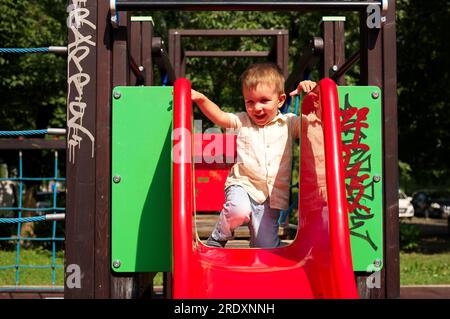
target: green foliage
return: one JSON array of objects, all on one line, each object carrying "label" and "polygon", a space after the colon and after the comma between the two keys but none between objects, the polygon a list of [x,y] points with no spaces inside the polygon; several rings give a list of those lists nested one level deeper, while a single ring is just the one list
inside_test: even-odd
[{"label": "green foliage", "polygon": [[[40,54],[0,54],[0,130],[20,130],[43,129],[50,127],[65,127],[66,119],[67,69],[66,57],[62,55]],[[0,47],[11,48],[47,47],[52,46],[63,46],[67,44],[66,10],[67,2],[62,0],[1,0],[0,5]],[[28,176],[44,176],[48,174],[52,175],[52,159],[48,152],[31,152],[24,152],[24,168]],[[7,163],[9,168],[18,167],[17,152],[1,152],[0,161]],[[60,162],[64,165],[64,156]]]},{"label": "green foliage", "polygon": [[413,178],[411,166],[407,163],[403,162],[399,160],[398,164],[399,172],[399,180],[400,188],[404,190],[405,192],[410,193],[411,193],[411,185],[413,181]]},{"label": "green foliage", "polygon": [[410,165],[413,177],[424,186],[448,185],[450,174],[448,166],[448,158],[450,154],[450,132],[448,128],[450,124],[448,113],[450,94],[449,78],[450,74],[450,46],[448,38],[448,31],[450,27],[450,0],[432,0],[428,1],[412,0],[397,0],[398,98],[399,132],[399,158]]},{"label": "green foliage", "polygon": [[[58,126],[65,126],[65,117],[61,118],[60,114],[65,112],[66,78],[66,64],[65,57],[52,54],[29,54],[25,55],[1,54],[0,61],[0,125],[1,130],[46,128],[50,122]],[[3,0],[0,4],[0,47],[42,47],[66,45],[65,7],[66,1],[47,0],[43,1],[17,0]],[[60,115],[55,117],[54,113]]]},{"label": "green foliage", "polygon": [[[311,38],[320,34],[320,23],[321,16],[317,13],[300,14],[289,12],[252,12],[248,11],[226,12],[212,11],[214,12],[152,12],[156,33],[164,37],[168,34],[168,29],[288,29],[290,38],[289,49],[290,68]],[[192,82],[192,86],[205,94],[225,110],[237,112],[244,110],[242,99],[239,77],[248,65],[265,58],[188,58],[186,68],[186,75]],[[276,46],[272,38],[262,37],[258,38],[250,37],[216,38],[202,37],[200,38],[184,38],[183,43],[184,50],[217,50],[250,51],[270,51]],[[205,119],[197,110],[195,117]],[[208,122],[207,127],[213,125]]]},{"label": "green foliage", "polygon": [[417,225],[408,224],[402,223],[400,223],[400,249],[403,251],[411,251],[415,250],[419,247],[419,243],[421,235],[421,232]]}]

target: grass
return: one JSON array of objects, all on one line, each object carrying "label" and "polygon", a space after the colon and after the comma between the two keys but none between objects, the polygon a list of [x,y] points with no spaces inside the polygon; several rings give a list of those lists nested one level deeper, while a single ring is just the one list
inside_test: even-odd
[{"label": "grass", "polygon": [[153,280],[154,287],[155,286],[162,286],[163,284],[163,273],[159,272],[161,273],[157,273]]},{"label": "grass", "polygon": [[428,220],[421,218],[414,218],[407,223],[419,230],[419,238],[410,241],[415,245],[405,245],[414,248],[409,251],[401,251],[400,256],[400,279],[401,285],[439,285],[450,284],[450,239],[447,222],[440,220]]},{"label": "grass", "polygon": [[401,252],[400,257],[400,279],[401,285],[435,285],[450,284],[450,253],[428,254],[414,252],[412,253],[407,253]]},{"label": "grass", "polygon": [[[450,237],[446,236],[427,236],[419,239],[418,248],[413,251],[400,253],[400,279],[401,285],[429,285],[450,284]],[[52,273],[50,268],[44,269],[33,269],[21,268],[19,274],[19,286],[50,286],[52,283]],[[47,265],[51,264],[51,251],[40,248],[36,249],[26,249],[22,248],[20,256],[20,265]],[[14,286],[16,275],[15,269],[0,269],[0,286]],[[0,250],[0,266],[15,265],[16,254],[15,250]],[[63,268],[56,268],[56,280],[55,284],[58,286],[63,286]],[[64,251],[58,251],[56,258],[56,264],[63,265],[64,261]],[[163,284],[162,273],[158,273],[154,279],[154,286],[160,286]]]},{"label": "grass", "polygon": [[[37,269],[23,268],[19,268],[19,286],[52,286],[52,272],[51,268]],[[45,250],[41,248],[31,249],[26,249],[22,248],[20,252],[20,256],[19,265],[51,265],[51,251]],[[0,286],[16,286],[16,270],[14,269],[0,269]],[[15,265],[16,255],[16,250],[0,250],[0,266],[8,266]],[[64,282],[63,268],[56,268],[56,278],[55,285],[62,286]],[[64,251],[59,251],[56,255],[56,265],[64,265]]]},{"label": "grass", "polygon": [[[19,275],[19,286],[52,286],[52,275],[51,268],[43,269],[38,269],[20,268]],[[51,265],[51,251],[40,248],[32,249],[26,249],[22,248],[20,255],[20,265]],[[16,286],[16,273],[15,269],[0,269],[0,286]],[[6,266],[15,265],[16,255],[16,250],[0,250],[0,266]],[[63,268],[56,268],[56,286],[63,286],[64,282],[64,277]],[[58,251],[56,255],[56,265],[64,265],[64,251]],[[162,273],[158,273],[154,279],[154,286],[162,286],[163,282]]]}]

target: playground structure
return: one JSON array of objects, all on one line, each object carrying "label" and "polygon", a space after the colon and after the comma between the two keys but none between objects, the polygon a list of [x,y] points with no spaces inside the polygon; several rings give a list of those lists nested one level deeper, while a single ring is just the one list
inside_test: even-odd
[{"label": "playground structure", "polygon": [[[147,272],[119,272],[114,265],[111,246],[113,241],[111,213],[112,207],[110,194],[113,190],[112,155],[112,100],[121,100],[120,94],[111,94],[116,87],[143,84],[149,86],[153,84],[153,62],[167,74],[167,85],[173,85],[178,71],[170,66],[182,65],[176,55],[170,50],[171,60],[161,41],[153,37],[151,22],[128,17],[126,10],[189,9],[225,9],[252,10],[257,5],[259,9],[286,10],[336,9],[357,11],[361,20],[361,49],[345,62],[343,21],[323,21],[323,56],[321,69],[323,77],[333,77],[342,85],[344,72],[359,59],[361,70],[360,84],[378,86],[381,90],[381,104],[383,109],[382,126],[383,168],[382,175],[376,178],[382,187],[383,199],[381,208],[383,235],[382,242],[383,254],[379,288],[368,287],[367,283],[371,273],[357,271],[356,278],[359,295],[363,298],[396,298],[399,294],[397,192],[397,143],[396,114],[395,57],[395,1],[348,1],[335,3],[315,1],[304,2],[286,1],[281,4],[265,1],[251,3],[211,1],[212,5],[203,6],[201,2],[174,1],[167,4],[151,1],[124,1],[116,2],[119,20],[115,29],[107,18],[111,8],[103,1],[93,2],[85,8],[84,23],[72,26],[69,32],[68,61],[69,78],[67,144],[68,151],[67,164],[68,188],[66,230],[66,265],[78,264],[83,274],[81,288],[65,287],[65,298],[137,298],[149,291],[152,274]],[[293,87],[312,64],[313,54],[305,49],[305,53],[287,79],[287,90]],[[366,23],[369,14],[365,9],[370,5],[380,6],[387,4],[386,21],[378,28],[369,28]],[[170,272],[166,270],[166,297],[177,296],[171,289],[172,285]],[[116,12],[110,12],[114,19]]]},{"label": "playground structure", "polygon": [[[345,193],[343,164],[338,154],[342,154],[342,144],[340,137],[339,102],[335,83],[328,78],[319,82],[319,91],[320,101],[316,111],[321,117],[324,126],[314,133],[311,126],[302,131],[306,133],[302,140],[301,152],[310,159],[300,167],[300,229],[293,243],[285,247],[266,249],[224,249],[208,247],[198,241],[193,231],[194,194],[193,187],[193,165],[190,157],[192,147],[190,138],[192,111],[190,97],[190,83],[185,79],[178,79],[174,86],[174,130],[181,130],[181,137],[173,141],[175,145],[180,142],[180,163],[174,159],[173,174],[173,298],[180,298],[314,298],[358,298],[354,280],[351,258]],[[316,195],[325,178],[328,197],[327,208],[323,208],[324,203]],[[319,158],[325,157],[326,167],[322,166]],[[286,285],[284,278],[289,278],[290,284]]]},{"label": "playground structure", "polygon": [[[14,273],[14,278],[9,286],[0,286],[0,292],[54,293],[63,291],[63,287],[57,284],[56,275],[58,269],[63,269],[63,264],[56,262],[56,244],[65,240],[57,230],[57,221],[64,220],[65,216],[65,207],[58,205],[64,192],[62,187],[66,177],[60,176],[59,153],[65,150],[65,139],[54,139],[38,138],[34,136],[51,135],[57,135],[62,136],[66,133],[65,129],[54,129],[50,128],[41,130],[13,131],[0,131],[0,136],[5,137],[0,139],[0,147],[3,159],[7,152],[17,152],[18,160],[16,165],[17,171],[11,175],[12,169],[7,167],[3,172],[4,176],[0,176],[1,194],[0,222],[1,226],[10,225],[17,230],[7,236],[1,235],[0,241],[4,243],[13,243],[15,247],[15,259],[14,264],[4,264],[0,267],[0,271]],[[50,243],[51,255],[49,264],[27,264],[20,252],[24,245],[28,245],[31,241],[38,243]],[[33,152],[41,152],[44,151],[53,151],[53,176],[45,177],[30,176],[31,168],[24,163],[31,163],[30,159],[23,159],[33,157]],[[41,286],[26,284],[23,273],[32,271],[49,269],[51,281],[49,285]],[[31,202],[29,194],[40,183],[48,183],[48,189],[41,193],[52,199],[47,202],[43,201],[40,205]],[[34,236],[36,228],[30,228],[29,223],[40,223],[51,222],[50,232],[39,236]],[[4,217],[8,213],[15,217]],[[8,232],[8,227],[1,230]],[[25,53],[31,53],[31,49]]]}]

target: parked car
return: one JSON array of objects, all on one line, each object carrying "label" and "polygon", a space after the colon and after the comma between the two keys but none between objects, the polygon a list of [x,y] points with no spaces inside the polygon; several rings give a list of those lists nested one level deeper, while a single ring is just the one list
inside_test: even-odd
[{"label": "parked car", "polygon": [[416,216],[430,217],[441,218],[448,218],[450,215],[450,192],[445,191],[433,190],[421,190],[413,194],[412,204],[413,204]]},{"label": "parked car", "polygon": [[412,197],[407,196],[402,190],[399,190],[399,217],[403,217],[410,218],[414,216],[414,207],[412,204]]}]

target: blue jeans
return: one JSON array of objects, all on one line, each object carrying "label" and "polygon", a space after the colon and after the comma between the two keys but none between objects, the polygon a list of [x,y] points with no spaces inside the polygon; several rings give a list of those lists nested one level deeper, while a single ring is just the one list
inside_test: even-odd
[{"label": "blue jeans", "polygon": [[260,204],[256,203],[241,186],[234,185],[229,187],[225,190],[226,200],[217,222],[212,233],[213,240],[222,241],[226,241],[234,238],[234,230],[242,225],[248,225],[250,232],[250,247],[259,247],[270,248],[279,246],[280,242],[278,235],[279,220],[279,211],[269,207],[269,200],[267,199],[264,203]]}]

